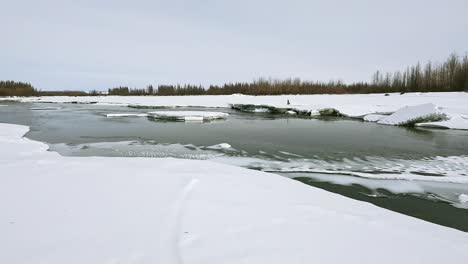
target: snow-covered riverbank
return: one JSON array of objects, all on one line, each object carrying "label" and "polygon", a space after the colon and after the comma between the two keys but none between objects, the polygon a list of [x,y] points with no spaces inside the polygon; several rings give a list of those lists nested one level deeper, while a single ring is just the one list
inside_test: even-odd
[{"label": "snow-covered riverbank", "polygon": [[53,152],[47,152],[47,145],[21,137],[29,130],[25,126],[0,124],[0,227],[0,262],[5,263],[243,263],[398,263],[464,263],[468,257],[468,234],[406,216],[305,185],[276,175],[205,161],[143,158],[63,157]]},{"label": "snow-covered riverbank", "polygon": [[[233,105],[248,105],[259,106],[259,110],[266,110],[261,105],[281,109],[292,109],[296,111],[316,114],[325,109],[334,109],[342,115],[385,124],[397,125],[415,121],[432,123],[422,126],[457,129],[468,129],[468,93],[460,92],[453,92],[449,93],[433,93],[381,94],[333,95],[297,95],[263,96],[230,95],[222,96],[111,96],[89,97],[40,97],[18,98],[0,98],[0,100],[15,100],[23,102],[86,103],[126,105],[136,107],[171,107],[184,106],[215,107],[224,108]],[[388,115],[400,111],[397,118],[386,116],[380,117],[387,120],[381,120],[374,115],[365,117],[372,114],[381,114]],[[408,106],[420,106],[425,105],[426,107],[403,109]]]}]

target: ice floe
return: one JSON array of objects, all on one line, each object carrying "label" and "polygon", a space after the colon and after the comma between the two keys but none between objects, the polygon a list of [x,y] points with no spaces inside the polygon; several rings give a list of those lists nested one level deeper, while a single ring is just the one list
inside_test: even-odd
[{"label": "ice floe", "polygon": [[206,148],[213,149],[230,149],[233,147],[230,144],[226,143],[219,143],[221,144],[213,145]]},{"label": "ice floe", "polygon": [[[276,175],[205,161],[167,159],[83,157],[63,157],[47,150],[47,145],[21,137],[29,130],[24,126],[0,124],[0,165],[2,169],[0,180],[0,227],[0,263],[108,263],[112,262],[183,263],[372,263],[382,263],[464,263],[468,257],[468,233],[433,224],[322,190]],[[363,247],[366,251],[363,259]]]},{"label": "ice floe", "polygon": [[468,118],[466,118],[462,116],[453,116],[446,120],[436,122],[432,122],[418,123],[416,125],[417,127],[436,128],[447,129],[451,129],[468,130]]},{"label": "ice floe", "polygon": [[172,158],[204,160],[220,156],[220,153],[213,150],[222,150],[222,148],[213,146],[213,148],[206,147],[206,148],[191,145],[173,144],[163,144],[154,142],[126,141],[119,141],[117,142],[107,142],[85,143],[74,145],[59,143],[50,145],[50,150],[59,152],[60,154],[68,156],[101,156],[124,157],[140,157],[163,158],[172,157]]},{"label": "ice floe", "polygon": [[[220,156],[209,159],[217,162],[270,172],[293,178],[298,177],[305,177],[333,183],[347,185],[358,184],[374,190],[383,189],[396,193],[405,193],[409,195],[420,194],[428,199],[446,202],[455,207],[468,209],[468,204],[462,204],[459,200],[457,194],[462,193],[468,193],[468,156],[437,157],[418,160],[388,159],[380,157],[372,157],[336,160],[308,159],[297,157],[282,161],[276,160],[269,160],[265,152],[263,157],[234,157]],[[289,153],[280,151],[280,153],[287,155]]]},{"label": "ice floe", "polygon": [[449,203],[456,208],[468,209],[468,202],[464,203],[459,194],[468,192],[468,184],[431,182],[425,181],[409,181],[393,180],[383,180],[368,178],[362,178],[345,175],[335,175],[315,173],[314,174],[294,173],[281,174],[291,178],[301,177],[302,178],[309,178],[315,181],[327,182],[340,185],[349,185],[347,186],[358,185],[363,186],[370,190],[370,192],[377,196],[384,197],[388,195],[384,194],[388,191],[394,194],[398,194],[413,195],[417,197],[432,200],[437,200],[445,203]]},{"label": "ice floe", "polygon": [[278,151],[279,153],[289,156],[298,157],[302,158],[303,156],[296,154],[284,151]]},{"label": "ice floe", "polygon": [[110,114],[106,114],[106,117],[112,118],[115,117],[146,117],[149,115],[145,113],[108,113]]},{"label": "ice floe", "polygon": [[33,107],[29,109],[32,110],[41,111],[50,110],[59,110],[62,108],[58,107]]},{"label": "ice floe", "polygon": [[423,122],[439,121],[444,119],[447,117],[442,113],[441,113],[435,105],[431,103],[413,106],[408,106],[400,109],[394,113],[388,116],[382,118],[376,123],[390,125],[408,126]]},{"label": "ice floe", "polygon": [[228,114],[227,113],[219,112],[192,111],[155,111],[150,113],[149,111],[148,116],[152,118],[164,120],[185,121],[209,121],[219,119],[223,119],[227,118]]},{"label": "ice floe", "polygon": [[370,115],[365,115],[363,118],[364,121],[371,122],[376,122],[386,117],[386,115],[376,114],[368,114]]},{"label": "ice floe", "polygon": [[268,113],[271,111],[267,108],[256,108],[254,109],[250,112],[257,113]]},{"label": "ice floe", "polygon": [[468,204],[468,195],[466,194],[460,194],[458,198],[460,199],[458,200],[462,203],[464,203]]}]

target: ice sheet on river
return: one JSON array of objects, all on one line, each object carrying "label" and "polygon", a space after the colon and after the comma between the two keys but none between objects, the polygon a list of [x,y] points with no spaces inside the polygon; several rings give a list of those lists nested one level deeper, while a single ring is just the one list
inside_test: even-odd
[{"label": "ice sheet on river", "polygon": [[464,263],[468,257],[468,234],[463,232],[429,223],[305,185],[280,176],[206,161],[168,159],[83,157],[63,157],[53,152],[47,152],[47,145],[21,137],[29,130],[25,126],[0,124],[0,209],[0,263],[7,263],[166,263],[350,263],[427,263]]},{"label": "ice sheet on river", "polygon": [[59,110],[62,108],[58,107],[32,107],[34,108],[30,108],[30,110],[40,111],[55,110]]},{"label": "ice sheet on river", "polygon": [[387,117],[387,115],[377,114],[368,114],[370,115],[365,115],[363,118],[364,121],[371,122],[376,122],[386,117]]},{"label": "ice sheet on river", "polygon": [[436,128],[449,129],[453,129],[468,130],[468,116],[464,116],[458,115],[460,116],[453,116],[446,120],[436,122],[432,122],[420,123],[416,124],[417,127]]},{"label": "ice sheet on river", "polygon": [[356,177],[383,180],[421,181],[432,182],[468,184],[468,156],[460,156],[436,157],[418,160],[398,159],[388,159],[380,157],[371,157],[348,159],[333,160],[313,159],[305,159],[301,158],[293,159],[289,158],[286,160],[268,159],[266,155],[255,157],[214,157],[213,161],[239,166],[256,169],[268,172],[299,173],[317,173],[335,175],[350,175]]},{"label": "ice sheet on river", "polygon": [[149,111],[148,116],[153,118],[165,120],[186,121],[207,121],[219,119],[223,119],[227,118],[228,114],[227,113],[219,112],[192,111],[155,111],[150,113]]},{"label": "ice sheet on river", "polygon": [[110,114],[106,114],[106,117],[112,118],[117,117],[146,117],[149,115],[145,113],[108,113]]},{"label": "ice sheet on river", "polygon": [[388,116],[381,118],[376,122],[380,124],[393,125],[405,126],[403,125],[413,125],[417,123],[440,121],[446,119],[445,114],[441,113],[435,105],[431,103],[413,106],[408,106],[400,109],[394,113]]},{"label": "ice sheet on river", "polygon": [[[300,113],[304,112],[316,114],[322,109],[334,109],[342,115],[350,117],[363,119],[368,114],[391,114],[405,107],[421,105],[432,103],[437,106],[440,112],[450,118],[462,115],[468,116],[468,93],[462,92],[442,92],[440,93],[408,93],[404,94],[392,93],[387,96],[383,94],[325,95],[290,95],[268,96],[229,95],[213,96],[98,96],[76,97],[34,97],[22,98],[16,97],[0,98],[0,100],[16,100],[24,102],[90,103],[103,104],[128,105],[158,107],[166,107],[189,106],[226,108],[234,104],[243,105],[256,105],[282,109],[288,109]],[[457,129],[468,127],[468,120],[458,118],[456,122],[452,122],[446,127]],[[290,105],[286,104],[289,99]]]}]

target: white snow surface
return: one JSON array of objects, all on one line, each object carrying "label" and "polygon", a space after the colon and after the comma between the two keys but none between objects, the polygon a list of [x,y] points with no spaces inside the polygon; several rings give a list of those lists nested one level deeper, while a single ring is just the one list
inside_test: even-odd
[{"label": "white snow surface", "polygon": [[432,122],[420,123],[416,124],[416,126],[421,127],[433,128],[452,129],[468,130],[468,117],[462,116],[453,116],[448,120],[447,120],[436,122]]},{"label": "white snow surface", "polygon": [[[44,102],[67,103],[71,102],[125,105],[156,106],[168,107],[185,106],[218,107],[223,108],[230,107],[231,104],[244,104],[265,105],[280,108],[291,108],[300,111],[309,111],[316,114],[318,110],[326,108],[334,108],[344,115],[356,118],[362,118],[367,115],[372,114],[391,114],[402,108],[409,106],[413,106],[431,103],[437,106],[440,112],[450,117],[462,115],[468,116],[468,93],[462,92],[440,92],[438,93],[408,93],[401,95],[397,93],[391,93],[389,97],[382,94],[315,95],[291,95],[269,96],[226,95],[216,96],[99,96],[95,97],[91,96],[79,97],[56,96],[48,97],[30,97],[26,98],[14,97],[10,97],[0,98],[0,100],[16,100],[24,102]],[[468,126],[468,120],[461,119],[450,127],[456,129],[460,126],[464,127]],[[291,104],[287,106],[287,99]]]},{"label": "white snow surface", "polygon": [[178,120],[193,121],[200,121],[207,120],[222,119],[226,118],[228,115],[227,113],[219,112],[192,111],[152,111],[154,112],[149,112],[148,115],[152,117],[164,119],[168,119],[173,118]]},{"label": "white snow surface", "polygon": [[465,263],[468,256],[468,233],[433,224],[322,190],[276,175],[206,161],[139,158],[79,157],[63,157],[47,150],[47,145],[21,137],[29,130],[27,126],[0,124],[0,263],[70,263],[100,263],[253,263],[323,263]]},{"label": "white snow surface", "polygon": [[267,108],[256,108],[251,112],[258,113],[268,113],[269,111],[269,109]]},{"label": "white snow surface", "polygon": [[383,118],[387,117],[386,115],[378,114],[368,114],[370,115],[365,115],[363,118],[364,121],[371,122],[376,122],[382,119]]},{"label": "white snow surface", "polygon": [[406,125],[417,120],[422,120],[437,117],[441,117],[442,115],[434,104],[430,103],[420,105],[412,106],[408,106],[400,109],[394,113],[390,115],[380,119],[377,123],[381,124],[394,125]]},{"label": "white snow surface", "polygon": [[214,149],[229,149],[233,147],[230,144],[226,143],[221,143],[216,145],[210,146],[207,148]]},{"label": "white snow surface", "polygon": [[183,117],[179,117],[178,120],[182,120],[186,122],[197,122],[195,123],[203,122],[205,119],[201,116],[187,116]]}]

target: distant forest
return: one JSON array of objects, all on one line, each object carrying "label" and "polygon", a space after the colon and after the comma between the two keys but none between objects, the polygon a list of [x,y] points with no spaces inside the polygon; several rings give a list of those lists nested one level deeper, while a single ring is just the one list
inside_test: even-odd
[{"label": "distant forest", "polygon": [[74,96],[91,95],[89,96],[106,95],[135,96],[155,95],[160,96],[181,95],[226,95],[238,93],[250,95],[310,94],[341,94],[411,92],[431,92],[468,91],[468,55],[460,57],[453,53],[444,63],[435,63],[429,62],[424,65],[419,63],[404,70],[391,73],[382,73],[378,70],[373,76],[371,82],[360,82],[348,84],[339,81],[321,82],[302,81],[298,79],[272,80],[260,79],[251,83],[228,83],[221,86],[213,85],[206,88],[199,85],[160,85],[155,89],[151,84],[145,88],[116,87],[108,89],[107,93],[96,91],[85,92],[81,91],[38,91],[28,83],[9,81],[0,81],[0,96],[44,96],[48,95],[55,96],[63,95]]},{"label": "distant forest", "polygon": [[0,81],[0,96],[65,96],[63,95],[70,96],[86,96],[90,94],[83,91],[41,91],[36,89],[29,83],[10,81]]},{"label": "distant forest", "polygon": [[31,96],[36,95],[36,91],[31,84],[27,83],[18,82],[10,81],[0,81],[0,96]]}]

